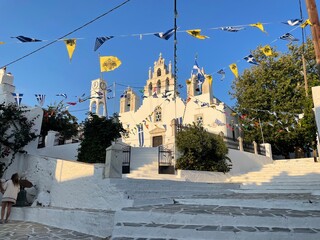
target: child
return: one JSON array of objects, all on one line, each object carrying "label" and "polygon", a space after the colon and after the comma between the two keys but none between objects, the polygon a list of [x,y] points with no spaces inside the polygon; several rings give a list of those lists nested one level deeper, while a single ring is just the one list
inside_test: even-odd
[{"label": "child", "polygon": [[11,209],[12,205],[16,203],[17,196],[20,190],[19,180],[19,176],[18,173],[16,173],[12,175],[11,180],[9,180],[2,185],[1,187],[4,191],[2,198],[1,218],[1,220],[0,224],[3,224],[4,218],[5,210],[7,207],[7,212],[5,221],[7,224],[11,211]]}]

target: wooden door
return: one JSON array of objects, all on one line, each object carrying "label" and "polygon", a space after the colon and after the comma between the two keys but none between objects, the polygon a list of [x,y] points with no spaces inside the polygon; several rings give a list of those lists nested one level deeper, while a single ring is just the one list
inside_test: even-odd
[{"label": "wooden door", "polygon": [[153,147],[157,147],[163,144],[163,141],[162,136],[155,136],[154,138],[153,136],[153,141],[152,145]]}]

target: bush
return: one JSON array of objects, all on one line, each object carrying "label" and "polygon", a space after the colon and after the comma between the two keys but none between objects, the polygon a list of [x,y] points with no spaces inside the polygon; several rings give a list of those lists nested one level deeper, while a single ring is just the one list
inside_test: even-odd
[{"label": "bush", "polygon": [[78,161],[90,163],[105,163],[106,153],[106,149],[110,146],[113,141],[121,136],[120,133],[123,129],[121,124],[115,116],[110,119],[104,117],[100,117],[94,114],[90,113],[89,117],[85,120],[83,124],[84,129],[83,136],[84,138],[80,145],[80,147],[78,150]]},{"label": "bush", "polygon": [[203,127],[194,124],[183,128],[183,130],[178,132],[176,138],[178,151],[183,155],[177,159],[176,166],[177,169],[188,170],[209,171],[226,172],[230,171],[232,165],[230,160],[227,156],[228,152],[228,148],[221,137],[215,134],[207,132]]}]

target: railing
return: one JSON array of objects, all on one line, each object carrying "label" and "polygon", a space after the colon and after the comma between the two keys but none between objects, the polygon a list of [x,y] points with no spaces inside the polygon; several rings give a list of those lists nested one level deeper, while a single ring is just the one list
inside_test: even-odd
[{"label": "railing", "polygon": [[239,142],[236,140],[232,138],[226,137],[224,137],[224,141],[228,148],[231,149],[239,150]]},{"label": "railing", "polygon": [[259,143],[258,148],[258,153],[259,155],[263,155],[266,156],[266,149],[264,145],[260,145]]},{"label": "railing", "polygon": [[254,149],[254,145],[252,144],[247,143],[243,143],[243,148],[245,152],[255,153]]},{"label": "railing", "polygon": [[168,166],[172,165],[172,151],[162,146],[159,146],[158,149],[158,160],[159,166]]},{"label": "railing", "polygon": [[122,173],[125,174],[130,173],[130,167],[131,151],[131,146],[124,146],[122,149],[123,153],[122,168]]},{"label": "railing", "polygon": [[240,144],[242,144],[243,150],[243,151],[253,153],[256,153],[257,151],[257,154],[266,156],[266,151],[265,146],[260,144],[256,144],[257,147],[256,152],[255,151],[254,143],[240,143],[243,141],[240,139],[236,140],[232,138],[227,137],[223,137],[225,143],[229,149],[241,150]]},{"label": "railing", "polygon": [[173,174],[175,173],[173,161],[173,151],[164,147],[165,146],[159,146],[158,149],[158,173],[161,174]]}]

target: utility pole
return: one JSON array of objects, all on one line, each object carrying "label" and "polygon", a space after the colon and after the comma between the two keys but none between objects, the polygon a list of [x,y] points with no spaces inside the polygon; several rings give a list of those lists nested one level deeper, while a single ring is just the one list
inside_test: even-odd
[{"label": "utility pole", "polygon": [[173,75],[174,79],[174,92],[173,96],[174,100],[174,123],[175,121],[174,128],[174,155],[173,157],[175,162],[173,163],[176,164],[177,154],[176,136],[177,134],[177,126],[178,122],[176,112],[177,111],[176,109],[177,87],[177,19],[178,15],[177,8],[177,0],[174,0],[174,71]]},{"label": "utility pole", "polygon": [[[312,25],[311,28],[312,35],[316,60],[316,65],[318,73],[319,79],[320,77],[320,32],[319,19],[316,5],[315,0],[306,0],[306,5],[308,13],[309,19]],[[318,132],[319,135],[320,129],[320,122],[319,118],[320,118],[319,106],[319,102],[317,102],[316,96],[313,96],[314,106],[315,115]],[[318,94],[319,92],[319,87],[315,87],[317,88],[312,89],[313,95],[317,92]],[[314,148],[313,152],[314,156],[314,161],[316,162],[317,161],[316,152]],[[317,145],[318,151],[319,153],[320,149],[319,141]]]},{"label": "utility pole", "polygon": [[315,0],[305,0],[308,13],[309,19],[312,25],[311,28],[312,35],[315,53],[317,65],[317,67],[319,78],[320,76],[320,31],[319,20],[316,3],[315,4]]}]

